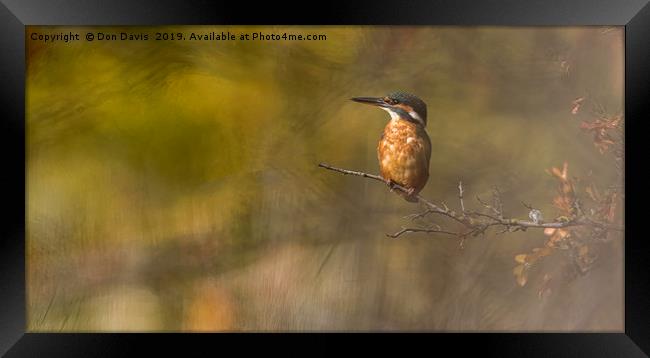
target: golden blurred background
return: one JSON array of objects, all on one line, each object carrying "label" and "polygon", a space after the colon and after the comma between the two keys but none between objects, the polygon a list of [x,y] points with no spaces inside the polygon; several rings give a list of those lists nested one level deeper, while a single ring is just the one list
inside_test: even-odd
[{"label": "golden blurred background", "polygon": [[[355,96],[380,96],[399,89],[415,93],[428,104],[428,132],[432,140],[431,178],[421,194],[432,200],[457,206],[457,180],[463,180],[467,197],[488,196],[494,184],[500,188],[508,215],[526,218],[522,200],[540,208],[546,217],[553,217],[556,183],[544,170],[567,161],[572,175],[597,178],[603,185],[618,180],[620,173],[597,150],[571,114],[571,102],[582,95],[595,99],[611,112],[623,112],[624,28],[582,27],[208,27],[27,27],[26,31],[52,34],[71,31],[154,32],[211,32],[322,33],[325,41],[87,41],[45,43],[27,40],[27,269],[28,331],[363,331],[372,330],[441,331],[623,331],[623,237],[613,241],[590,273],[561,284],[551,295],[540,300],[536,286],[543,270],[532,271],[529,285],[519,288],[512,275],[513,257],[545,242],[540,230],[469,239],[461,251],[457,239],[415,233],[396,240],[385,237],[405,224],[403,217],[420,210],[375,182],[318,169],[318,162],[377,174],[376,145],[388,114],[347,100]],[[552,270],[560,261],[546,260],[543,269]]]}]

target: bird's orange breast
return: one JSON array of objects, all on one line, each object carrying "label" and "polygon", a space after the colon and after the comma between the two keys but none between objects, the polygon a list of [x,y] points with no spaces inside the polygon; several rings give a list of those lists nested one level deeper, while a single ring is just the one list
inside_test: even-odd
[{"label": "bird's orange breast", "polygon": [[377,148],[380,172],[383,177],[409,189],[413,188],[416,195],[425,185],[429,176],[429,164],[431,152],[431,146],[429,138],[426,132],[423,128],[405,120],[393,119],[386,126]]}]

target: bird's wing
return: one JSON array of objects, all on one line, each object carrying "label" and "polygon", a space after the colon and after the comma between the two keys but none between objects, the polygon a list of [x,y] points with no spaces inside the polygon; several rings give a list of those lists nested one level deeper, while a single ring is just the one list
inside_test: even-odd
[{"label": "bird's wing", "polygon": [[422,135],[421,133],[420,137],[423,138],[423,143],[424,147],[423,154],[425,157],[425,163],[427,171],[428,172],[431,155],[431,143],[430,139],[428,135],[424,129],[420,129],[422,130]]}]

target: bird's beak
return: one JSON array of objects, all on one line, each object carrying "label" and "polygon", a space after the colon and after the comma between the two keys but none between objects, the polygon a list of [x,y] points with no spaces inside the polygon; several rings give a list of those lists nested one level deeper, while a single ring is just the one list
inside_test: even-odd
[{"label": "bird's beak", "polygon": [[354,97],[356,98],[351,98],[351,100],[356,102],[377,106],[386,107],[387,105],[383,99],[384,98],[372,97]]}]

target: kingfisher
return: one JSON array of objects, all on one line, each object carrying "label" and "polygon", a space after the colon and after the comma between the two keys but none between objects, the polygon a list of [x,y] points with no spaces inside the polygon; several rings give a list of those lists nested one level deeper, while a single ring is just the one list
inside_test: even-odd
[{"label": "kingfisher", "polygon": [[381,176],[385,179],[391,189],[397,184],[407,189],[406,193],[399,191],[397,192],[409,202],[418,202],[417,195],[426,185],[429,175],[429,165],[431,153],[431,141],[426,131],[427,119],[427,110],[425,102],[416,96],[402,91],[395,91],[383,97],[357,97],[350,99],[356,102],[372,105],[380,108],[388,112],[391,118],[385,127],[378,144],[377,151]]}]

